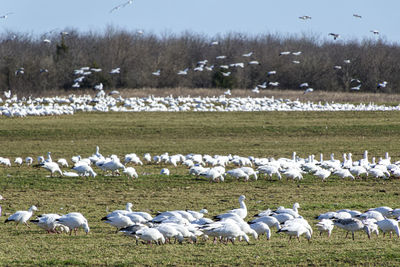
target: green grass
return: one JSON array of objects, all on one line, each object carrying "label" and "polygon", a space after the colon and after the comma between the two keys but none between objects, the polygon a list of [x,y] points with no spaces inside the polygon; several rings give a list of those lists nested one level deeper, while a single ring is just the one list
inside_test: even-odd
[{"label": "green grass", "polygon": [[[262,209],[289,206],[298,201],[301,206],[300,213],[308,219],[311,225],[315,223],[314,217],[319,213],[344,208],[349,208],[363,211],[367,208],[384,205],[398,207],[400,181],[394,179],[386,181],[374,179],[351,181],[334,178],[324,183],[310,176],[298,183],[291,181],[269,181],[262,179],[245,183],[229,179],[224,183],[211,184],[206,180],[187,176],[187,170],[182,167],[175,168],[168,166],[172,174],[169,178],[157,175],[163,166],[147,165],[136,167],[140,178],[133,181],[123,177],[114,177],[99,175],[95,178],[49,178],[47,172],[29,167],[0,167],[0,192],[7,200],[2,201],[3,212],[11,213],[17,210],[26,209],[34,203],[44,213],[64,213],[79,211],[85,215],[91,228],[91,234],[74,236],[47,234],[33,225],[31,229],[21,225],[17,231],[13,225],[0,223],[0,265],[130,265],[343,265],[380,264],[397,265],[400,261],[399,240],[379,237],[374,237],[369,241],[364,233],[356,233],[356,240],[344,239],[344,231],[335,229],[330,239],[315,232],[311,243],[294,241],[288,244],[287,237],[273,233],[270,242],[263,238],[248,245],[241,243],[225,245],[220,244],[214,245],[209,241],[196,244],[154,246],[136,245],[132,239],[115,233],[113,228],[99,221],[108,211],[123,208],[126,202],[132,202],[135,209],[155,213],[159,211],[190,208],[197,210],[206,207],[212,216],[238,206],[237,197],[241,194],[245,195],[250,217]],[[136,152],[140,157],[147,151],[153,155],[165,152],[174,153],[234,154],[273,157],[290,157],[294,150],[301,156],[324,153],[326,158],[333,151],[338,158],[344,152],[352,152],[355,159],[360,158],[364,150],[368,149],[371,155],[379,157],[388,151],[394,160],[399,160],[400,113],[393,112],[289,113],[136,113],[80,114],[72,116],[8,119],[0,118],[0,134],[1,156],[8,157],[13,161],[15,156],[39,156],[51,151],[54,160],[61,157],[69,159],[74,155],[88,156],[94,153],[96,144],[103,155],[116,154],[122,157],[127,153]]]}]

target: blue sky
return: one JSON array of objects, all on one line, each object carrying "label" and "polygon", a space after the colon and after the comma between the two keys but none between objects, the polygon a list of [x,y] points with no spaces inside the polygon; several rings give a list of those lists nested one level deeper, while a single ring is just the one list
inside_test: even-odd
[{"label": "blue sky", "polygon": [[[384,38],[389,41],[400,42],[400,32],[398,28],[400,24],[400,0],[337,0],[333,1],[323,0],[246,0],[134,0],[132,4],[127,6],[112,13],[109,12],[113,7],[125,2],[124,0],[1,0],[0,11],[0,16],[9,12],[14,12],[5,19],[0,19],[0,32],[11,31],[35,34],[41,34],[56,28],[60,30],[71,27],[81,31],[102,31],[109,25],[129,30],[141,30],[158,34],[163,33],[181,33],[186,30],[211,36],[231,32],[238,32],[252,34],[272,33],[287,34],[315,34],[323,38],[328,38],[328,33],[333,32],[341,34],[343,40],[369,38]],[[306,21],[301,21],[298,16],[309,15],[313,19]],[[380,30],[380,36],[374,36],[369,30]],[[362,15],[362,19],[353,18],[354,13]]]}]

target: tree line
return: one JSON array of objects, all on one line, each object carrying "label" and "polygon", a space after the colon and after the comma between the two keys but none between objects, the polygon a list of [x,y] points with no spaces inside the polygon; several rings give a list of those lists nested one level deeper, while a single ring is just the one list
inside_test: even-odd
[{"label": "tree line", "polygon": [[[279,89],[299,89],[300,84],[306,82],[315,90],[348,92],[361,81],[360,91],[396,93],[400,93],[400,48],[398,44],[387,42],[384,38],[357,40],[331,40],[312,35],[285,36],[277,34],[262,34],[255,36],[238,33],[231,33],[211,37],[187,32],[180,34],[157,34],[128,31],[110,27],[103,32],[79,32],[72,29],[59,33],[49,33],[39,36],[17,33],[3,33],[0,37],[0,89],[26,94],[39,94],[47,90],[61,89],[74,91],[73,84],[77,76],[73,71],[85,67],[103,70],[86,75],[79,88],[93,88],[97,84],[102,83],[106,89],[117,88],[168,88],[175,87],[198,88],[233,88],[250,89],[265,82],[279,82]],[[199,66],[198,61],[209,60],[204,67],[214,66],[213,70],[193,71]],[[235,63],[243,63],[243,68],[239,66],[222,69],[220,65],[229,65]],[[301,55],[280,55],[284,51],[296,52],[301,51]],[[377,84],[384,81],[388,82],[386,88],[378,88]],[[178,71],[189,68],[187,75],[177,75]],[[120,73],[114,74],[109,73],[112,68],[120,68]],[[152,74],[160,69],[160,77]],[[246,57],[242,55],[251,52],[252,56]],[[248,64],[257,60],[260,64]],[[274,69],[276,74],[268,75]],[[217,56],[227,56],[218,60]],[[221,75],[230,72],[229,76]]]}]

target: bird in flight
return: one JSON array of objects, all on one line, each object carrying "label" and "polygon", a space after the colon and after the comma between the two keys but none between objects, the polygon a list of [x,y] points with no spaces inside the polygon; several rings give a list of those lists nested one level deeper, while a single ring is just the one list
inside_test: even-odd
[{"label": "bird in flight", "polygon": [[332,36],[334,39],[335,40],[339,38],[341,36],[339,34],[333,33],[329,33],[328,35]]},{"label": "bird in flight", "polygon": [[371,30],[369,31],[376,35],[379,35],[379,31],[377,30]]},{"label": "bird in flight", "polygon": [[13,12],[9,12],[5,14],[1,16],[0,15],[0,19],[6,19],[9,17],[7,16],[13,14]]},{"label": "bird in flight", "polygon": [[133,0],[130,0],[128,1],[116,6],[110,10],[110,14],[111,13],[119,9],[126,7],[128,5],[132,4],[133,2]]},{"label": "bird in flight", "polygon": [[358,18],[362,18],[362,16],[358,14],[353,14],[354,17]]},{"label": "bird in flight", "polygon": [[312,88],[307,88],[304,92],[303,94],[305,94],[313,92],[315,90]]},{"label": "bird in flight", "polygon": [[299,19],[303,20],[307,20],[313,18],[311,16],[305,15],[304,16],[300,16]]}]

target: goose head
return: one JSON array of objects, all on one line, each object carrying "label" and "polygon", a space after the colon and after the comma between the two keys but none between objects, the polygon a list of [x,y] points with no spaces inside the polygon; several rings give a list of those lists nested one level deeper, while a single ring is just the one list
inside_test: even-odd
[{"label": "goose head", "polygon": [[83,228],[87,235],[90,231],[90,229],[87,223],[86,222],[83,226]]},{"label": "goose head", "polygon": [[239,198],[239,202],[242,202],[246,199],[244,195],[241,195]]},{"label": "goose head", "polygon": [[126,204],[126,210],[130,211],[133,206],[133,204],[129,202]]},{"label": "goose head", "polygon": [[37,207],[34,205],[32,205],[29,209],[28,211],[33,212],[34,211],[38,211]]},{"label": "goose head", "polygon": [[295,202],[297,203],[294,203],[293,208],[293,210],[297,210],[299,207],[300,209],[300,207],[299,203]]},{"label": "goose head", "polygon": [[202,208],[199,212],[203,214],[207,214],[208,212],[208,210],[204,208],[203,210]]}]

